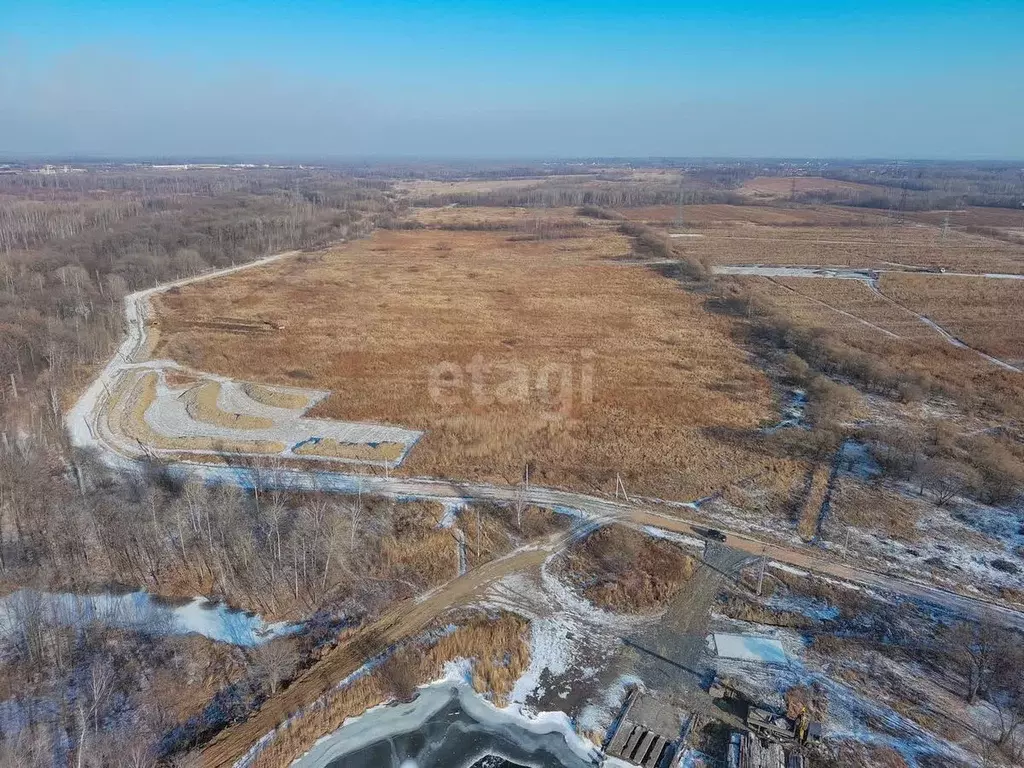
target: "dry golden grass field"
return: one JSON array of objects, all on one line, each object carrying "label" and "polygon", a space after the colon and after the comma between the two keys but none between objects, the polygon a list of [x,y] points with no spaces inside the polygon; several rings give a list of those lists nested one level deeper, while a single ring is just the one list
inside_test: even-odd
[{"label": "dry golden grass field", "polygon": [[[533,482],[589,490],[613,490],[617,472],[635,493],[693,499],[742,476],[762,475],[787,485],[798,464],[762,454],[720,434],[751,429],[778,418],[767,379],[732,340],[732,321],[706,312],[701,298],[643,266],[607,261],[630,250],[612,222],[592,222],[576,237],[545,240],[523,239],[502,232],[420,230],[384,233],[320,254],[303,256],[169,292],[156,299],[160,357],[247,380],[324,388],[334,393],[309,415],[394,424],[426,431],[400,470],[409,474],[516,482],[529,461]],[[277,330],[250,334],[219,328],[215,320],[222,316],[259,318]],[[572,372],[572,392],[564,402],[558,375],[540,387],[545,366],[566,364]],[[462,387],[437,386],[435,366],[444,361],[460,369]],[[481,376],[480,398],[474,395],[469,367],[477,356],[491,371]],[[517,400],[519,380],[510,381],[512,364],[527,372],[528,395]],[[593,376],[590,402],[581,390],[585,378]]]},{"label": "dry golden grass field", "polygon": [[[853,281],[826,280],[813,278],[780,280],[761,277],[732,278],[760,305],[782,315],[799,328],[816,329],[831,341],[840,343],[849,353],[878,363],[892,371],[920,376],[925,381],[935,381],[948,393],[964,397],[968,403],[984,402],[1018,416],[1024,413],[1024,375],[1002,369],[980,357],[974,350],[955,347],[919,320],[912,322],[909,316],[881,296],[871,294],[870,289]],[[932,280],[938,283],[955,278],[936,275],[917,275],[920,280]]]},{"label": "dry golden grass field", "polygon": [[[884,225],[887,220],[885,214],[874,210],[833,206],[814,206],[798,205],[782,207],[758,205],[701,204],[684,206],[683,216],[686,226],[698,229],[726,229],[749,228],[753,225],[791,227],[856,226],[871,227]],[[631,220],[657,224],[670,224],[676,221],[679,211],[677,206],[663,205],[619,209],[619,213]]]},{"label": "dry golden grass field", "polygon": [[769,199],[788,198],[795,189],[797,194],[819,192],[885,194],[887,188],[868,184],[817,177],[756,177],[745,182],[740,188],[740,192],[756,197]]},{"label": "dry golden grass field", "polygon": [[801,305],[813,315],[820,315],[820,305],[833,309],[830,325],[848,331],[874,330],[887,336],[918,340],[928,344],[938,338],[936,332],[925,324],[912,312],[903,308],[859,280],[839,279],[831,280],[816,278],[768,278],[779,285],[808,299],[810,304],[805,306],[800,299],[793,298],[793,311],[800,311]]},{"label": "dry golden grass field", "polygon": [[[703,237],[679,238],[675,244],[688,255],[711,264],[831,265],[836,266],[890,268],[903,266],[934,269],[942,267],[959,271],[1024,273],[1024,246],[981,233],[952,229],[944,236],[940,225],[920,222],[897,225],[883,212],[848,207],[822,206],[771,207],[764,205],[695,205],[684,207],[683,217],[688,232]],[[620,210],[626,218],[656,225],[671,225],[679,215],[676,206],[655,206]]]},{"label": "dry golden grass field", "polygon": [[1024,281],[1019,280],[886,273],[879,284],[882,292],[899,303],[931,318],[964,342],[997,357],[1010,361],[1024,359]]},{"label": "dry golden grass field", "polygon": [[594,175],[588,174],[551,176],[510,179],[476,180],[461,180],[449,181],[425,179],[399,182],[395,185],[397,189],[408,194],[411,199],[417,201],[426,200],[439,195],[477,193],[481,194],[500,191],[528,189],[559,182],[585,184],[594,180]]},{"label": "dry golden grass field", "polygon": [[431,227],[473,228],[473,227],[514,230],[529,234],[530,228],[540,222],[544,224],[556,224],[563,227],[581,229],[587,226],[600,226],[600,222],[595,222],[578,216],[576,208],[552,207],[548,208],[504,207],[482,207],[457,206],[453,207],[435,207],[417,208],[412,211],[414,220]]},{"label": "dry golden grass field", "polygon": [[967,207],[962,209],[945,211],[941,210],[931,211],[913,212],[906,214],[910,219],[938,226],[942,225],[947,219],[951,227],[988,227],[1024,231],[1024,211],[1006,208]]}]

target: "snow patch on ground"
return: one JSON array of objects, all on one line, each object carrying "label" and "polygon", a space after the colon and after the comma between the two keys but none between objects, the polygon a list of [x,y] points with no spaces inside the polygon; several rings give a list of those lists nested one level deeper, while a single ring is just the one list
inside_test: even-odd
[{"label": "snow patch on ground", "polygon": [[696,549],[703,553],[706,545],[704,540],[694,536],[690,536],[669,531],[652,526],[643,526],[643,532],[652,537],[669,541],[691,548]]},{"label": "snow patch on ground", "polygon": [[567,671],[572,660],[572,647],[573,625],[557,618],[537,618],[531,621],[531,654],[530,665],[516,683],[509,699],[515,703],[524,703],[531,694],[542,696],[544,692],[540,685],[541,673],[545,670],[552,674],[563,674]]},{"label": "snow patch on ground", "polygon": [[459,513],[467,507],[469,502],[465,499],[459,499],[455,500],[445,500],[441,502],[444,509],[442,516],[436,525],[437,528],[444,529],[450,528],[456,523]]},{"label": "snow patch on ground", "polygon": [[864,481],[870,480],[881,475],[882,469],[871,455],[869,445],[848,438],[841,446],[839,459],[840,465],[840,470],[849,473]]},{"label": "snow patch on ground", "polygon": [[302,626],[283,622],[268,623],[258,616],[198,597],[182,605],[175,606],[158,600],[146,592],[119,594],[76,595],[67,593],[49,593],[23,589],[0,599],[0,637],[16,640],[18,629],[28,617],[37,617],[57,626],[82,627],[94,622],[108,626],[159,635],[198,634],[216,641],[246,647],[254,646],[273,638],[298,631]]}]

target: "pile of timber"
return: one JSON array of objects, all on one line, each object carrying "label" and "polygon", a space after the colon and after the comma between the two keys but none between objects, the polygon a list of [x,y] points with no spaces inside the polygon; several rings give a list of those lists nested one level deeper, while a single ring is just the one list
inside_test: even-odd
[{"label": "pile of timber", "polygon": [[788,756],[781,743],[774,741],[765,741],[746,733],[732,732],[727,758],[728,768],[803,768],[804,762],[802,754],[792,751]]}]

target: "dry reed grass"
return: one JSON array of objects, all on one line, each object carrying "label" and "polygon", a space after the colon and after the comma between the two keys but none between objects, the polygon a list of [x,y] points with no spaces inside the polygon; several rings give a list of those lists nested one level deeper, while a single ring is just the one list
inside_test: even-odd
[{"label": "dry reed grass", "polygon": [[200,382],[200,378],[193,374],[177,370],[172,369],[164,371],[164,379],[169,388],[180,389],[196,385]]},{"label": "dry reed grass", "polygon": [[198,422],[236,429],[271,429],[275,423],[270,419],[249,414],[225,412],[219,407],[218,400],[222,386],[220,381],[207,380],[194,387],[183,395],[187,413]]},{"label": "dry reed grass", "polygon": [[[678,239],[675,244],[683,254],[702,263],[725,264],[831,265],[864,268],[892,268],[894,264],[935,269],[943,267],[970,272],[1024,272],[1024,250],[1017,244],[966,229],[951,231],[944,237],[940,226],[896,226],[885,214],[871,210],[830,206],[798,206],[782,208],[759,205],[739,206],[714,204],[686,206],[683,215],[687,229],[704,237]],[[671,225],[679,215],[676,205],[621,209],[621,213],[631,220],[664,225]]]},{"label": "dry reed grass", "polygon": [[[899,388],[907,387],[919,397],[937,393],[951,397],[972,408],[983,407],[992,411],[1016,417],[1024,414],[1024,377],[1015,372],[1002,369],[983,359],[974,350],[955,347],[938,333],[920,322],[924,335],[909,337],[911,326],[893,326],[897,331],[906,328],[907,338],[895,338],[852,318],[845,318],[834,308],[788,288],[778,281],[760,277],[750,277],[731,281],[741,294],[749,296],[756,311],[783,318],[790,326],[786,333],[790,338],[797,334],[818,339],[818,346],[829,350],[830,365],[838,371],[857,371],[862,383],[883,392],[894,382],[900,382]],[[862,306],[856,310],[880,321],[883,313],[872,315]],[[900,390],[900,396],[910,396]]]},{"label": "dry reed grass", "polygon": [[868,184],[810,176],[788,177],[767,177],[761,176],[745,181],[740,188],[741,193],[756,197],[773,199],[788,198],[794,191],[798,194],[817,192],[856,192],[880,195],[885,195],[888,188]]},{"label": "dry reed grass", "polygon": [[[412,213],[413,220],[430,227],[458,228],[497,227],[520,231],[534,223],[571,225],[579,227],[589,226],[590,222],[580,221],[575,208],[535,208],[515,207],[487,208],[461,206],[450,208],[417,208]],[[622,241],[623,249],[628,251],[628,242]]]},{"label": "dry reed grass", "polygon": [[[724,233],[733,230],[740,234],[755,234],[758,226],[786,227],[785,232],[794,227],[846,227],[855,226],[872,229],[880,228],[886,221],[884,215],[864,209],[829,206],[797,206],[781,208],[758,205],[701,204],[684,206],[683,217],[685,226],[712,233],[718,229]],[[630,220],[647,222],[653,224],[670,224],[676,221],[679,213],[677,205],[665,205],[618,209],[620,213]]]},{"label": "dry reed grass", "polygon": [[1024,324],[1020,321],[1024,310],[1024,280],[993,279],[940,275],[888,274],[883,275],[880,286],[883,293],[899,303],[927,316],[969,345],[1001,359],[1024,360]]},{"label": "dry reed grass", "polygon": [[[733,477],[765,471],[765,457],[733,441],[718,440],[713,430],[751,428],[771,419],[769,381],[731,339],[732,321],[704,312],[701,299],[646,268],[608,263],[629,249],[623,238],[601,222],[571,240],[512,242],[495,232],[380,232],[309,262],[285,261],[266,268],[189,286],[156,300],[157,317],[260,316],[290,332],[254,337],[197,327],[165,330],[159,354],[241,379],[314,386],[339,392],[315,408],[316,416],[404,425],[427,432],[401,467],[406,473],[512,482],[529,460],[535,482],[587,490],[613,490],[616,472],[638,493],[689,499],[722,487]],[[493,403],[473,396],[468,371],[456,396],[442,401],[431,395],[432,367],[445,360],[466,370],[477,355],[491,370],[481,378],[484,396],[494,394],[507,380],[510,364],[524,367],[534,384],[545,365],[566,363],[573,369],[575,389],[565,414],[536,386],[525,399]],[[579,389],[584,361],[593,365],[592,403],[585,400]]]},{"label": "dry reed grass", "polygon": [[737,596],[730,596],[721,607],[722,614],[734,619],[759,624],[798,629],[807,629],[815,625],[814,620],[802,614],[770,608]]},{"label": "dry reed grass", "polygon": [[811,471],[810,482],[806,495],[798,512],[797,521],[797,532],[804,541],[810,541],[816,534],[821,507],[826,496],[831,469],[827,464],[816,464]]},{"label": "dry reed grass", "polygon": [[678,243],[684,253],[711,264],[829,265],[862,268],[891,268],[895,264],[931,269],[943,267],[959,271],[1021,273],[1024,269],[1020,247],[991,238],[959,232],[952,233],[947,241],[942,240],[941,229],[926,227],[877,226],[859,227],[850,225],[837,227],[763,226],[706,231],[704,238],[684,238]]},{"label": "dry reed grass", "polygon": [[832,326],[863,325],[847,315],[853,316],[902,338],[913,339],[934,340],[935,332],[924,323],[912,312],[897,305],[859,280],[807,278],[774,278],[775,282],[815,302],[822,302],[837,311],[832,319]]},{"label": "dry reed grass", "polygon": [[897,492],[875,484],[869,485],[848,477],[840,477],[831,504],[831,524],[839,530],[846,526],[856,526],[865,530],[877,531],[897,540],[909,542],[916,541],[921,535],[916,525],[928,509],[927,505],[916,502]]},{"label": "dry reed grass", "polygon": [[647,536],[625,526],[613,525],[601,529],[574,544],[565,554],[561,566],[564,572],[586,598],[596,605],[625,613],[641,613],[662,608],[693,574],[697,564],[694,559],[669,542]]}]

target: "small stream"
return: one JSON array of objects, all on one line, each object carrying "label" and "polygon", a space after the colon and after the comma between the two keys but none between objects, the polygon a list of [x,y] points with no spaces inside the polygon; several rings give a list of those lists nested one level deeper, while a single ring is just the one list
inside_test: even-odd
[{"label": "small stream", "polygon": [[198,634],[215,641],[251,648],[271,638],[298,631],[299,625],[266,622],[259,616],[199,597],[183,601],[170,601],[158,598],[146,592],[106,593],[87,595],[42,592],[28,589],[21,589],[0,599],[0,640],[14,641],[30,627],[41,623],[52,626],[83,627],[93,623],[155,635],[177,635]]},{"label": "small stream", "polygon": [[293,765],[298,768],[588,768],[597,764],[598,751],[574,734],[564,717],[552,716],[533,720],[505,710],[498,710],[476,695],[470,687],[446,681],[421,688],[413,701],[374,709],[350,721],[319,742]]}]

